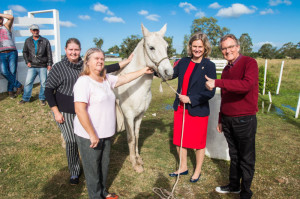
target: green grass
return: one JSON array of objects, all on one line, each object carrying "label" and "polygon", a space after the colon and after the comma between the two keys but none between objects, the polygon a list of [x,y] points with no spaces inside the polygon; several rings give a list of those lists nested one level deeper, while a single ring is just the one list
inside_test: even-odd
[{"label": "green grass", "polygon": [[[60,131],[53,119],[49,107],[41,107],[38,99],[39,85],[33,89],[33,97],[30,103],[23,105],[16,104],[22,97],[13,100],[8,98],[7,93],[0,94],[0,199],[22,198],[59,199],[63,198],[86,199],[88,195],[83,175],[78,186],[70,186],[68,182],[69,176],[65,151],[61,146]],[[139,144],[140,153],[143,158],[145,171],[141,174],[135,173],[129,160],[126,133],[117,133],[114,138],[112,147],[110,168],[107,186],[111,192],[115,192],[123,199],[155,199],[159,198],[152,191],[153,187],[165,188],[170,192],[176,179],[167,176],[177,168],[178,160],[175,149],[172,143],[173,112],[168,106],[172,106],[174,95],[172,91],[163,83],[164,93],[159,92],[159,79],[155,78],[152,87],[153,98],[149,109],[146,113],[141,126]],[[256,151],[257,157],[255,174],[252,186],[254,193],[254,198],[283,198],[300,198],[300,172],[299,168],[300,158],[300,150],[299,146],[300,138],[300,120],[287,115],[283,117],[260,110],[258,114],[258,129],[256,139]],[[228,179],[229,162],[206,157],[204,162],[201,180],[193,185],[189,181],[190,175],[182,177],[177,185],[176,194],[177,198],[189,198],[193,199],[204,198],[221,198],[225,199],[238,198],[234,195],[222,195],[214,192],[215,186],[226,184]],[[284,97],[286,91],[288,95],[289,80],[285,79],[282,83],[282,100],[289,100]],[[189,151],[188,165],[191,172],[195,163],[195,154]],[[299,88],[299,77],[293,80],[295,89]],[[176,79],[169,82],[176,89]],[[297,68],[293,68],[289,74],[297,73]],[[272,98],[274,104],[276,99]]]}]

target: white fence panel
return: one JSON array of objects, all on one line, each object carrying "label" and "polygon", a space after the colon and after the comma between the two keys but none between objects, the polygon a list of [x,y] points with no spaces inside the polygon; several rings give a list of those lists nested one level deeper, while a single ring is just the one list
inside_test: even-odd
[{"label": "white fence panel", "polygon": [[[54,10],[48,10],[29,12],[27,17],[14,17],[14,21],[12,29],[13,37],[14,39],[18,38],[18,42],[15,42],[18,52],[17,80],[24,84],[25,82],[28,67],[26,65],[24,61],[22,51],[24,44],[26,38],[32,35],[30,32],[28,27],[33,24],[37,24],[40,25],[40,36],[53,36],[55,39],[48,39],[51,45],[53,57],[53,62],[55,63],[61,60],[61,52],[60,35],[59,18],[59,14],[58,10],[52,9]],[[7,91],[7,80],[0,74],[0,93]],[[53,18],[44,18],[36,17],[34,16],[42,13],[52,13]],[[44,24],[51,27],[52,24],[54,28],[50,30],[48,26],[47,29],[43,29]],[[4,13],[13,15],[12,10],[7,10],[9,11],[4,11]],[[35,81],[35,84],[39,82],[38,77]],[[18,27],[16,31],[14,27]]]},{"label": "white fence panel", "polygon": [[214,64],[215,62],[217,73],[221,74],[224,68],[227,64],[227,60],[211,60]]}]

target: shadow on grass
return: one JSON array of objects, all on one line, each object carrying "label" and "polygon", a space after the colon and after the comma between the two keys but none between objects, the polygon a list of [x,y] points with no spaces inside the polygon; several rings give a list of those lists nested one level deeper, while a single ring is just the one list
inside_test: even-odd
[{"label": "shadow on grass", "polygon": [[[170,180],[169,179],[165,177],[163,173],[159,173],[158,176],[158,177],[154,185],[153,184],[153,188],[158,188],[167,190],[169,192],[173,191],[172,190],[172,188],[170,184]],[[160,196],[156,195],[152,190],[151,193],[147,192],[144,192],[140,193],[133,198],[136,199],[146,199],[144,198],[151,199],[156,199]],[[161,194],[160,192],[157,193]]]},{"label": "shadow on grass", "polygon": [[82,192],[85,186],[85,183],[83,183],[85,177],[81,176],[79,185],[70,185],[69,183],[69,179],[68,168],[66,167],[59,170],[45,185],[42,190],[44,195],[39,198],[40,199],[53,199],[66,198],[70,199],[74,198],[75,199],[80,198],[81,195],[82,197]]},{"label": "shadow on grass", "polygon": [[[110,156],[111,157],[108,177],[107,184],[107,189],[110,189],[109,188],[121,170],[126,159],[129,155],[129,151],[127,139],[127,135],[126,131],[122,131],[124,132],[118,133],[112,138],[115,139],[111,142],[113,143]],[[161,120],[157,119],[152,119],[148,120],[143,120],[141,126],[140,130],[138,148],[139,146],[139,153],[141,153],[143,149],[143,145],[145,140],[153,135],[156,129],[158,129],[162,132],[166,131],[165,130],[165,125]],[[133,173],[134,171],[133,167],[128,168],[131,169]]]}]

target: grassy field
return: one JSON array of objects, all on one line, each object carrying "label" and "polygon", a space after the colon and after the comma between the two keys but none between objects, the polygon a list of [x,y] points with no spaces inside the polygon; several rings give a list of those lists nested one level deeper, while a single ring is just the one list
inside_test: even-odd
[{"label": "grassy field", "polygon": [[[68,184],[69,176],[65,151],[61,146],[60,132],[52,117],[49,107],[41,107],[38,99],[39,85],[33,89],[33,97],[30,103],[23,105],[16,104],[22,98],[12,99],[7,98],[7,93],[0,94],[0,199],[20,198],[59,199],[63,198],[86,199],[88,197],[83,174],[77,187]],[[141,125],[139,145],[141,154],[143,158],[145,171],[140,174],[135,173],[129,160],[126,133],[118,133],[114,138],[111,155],[111,161],[108,182],[109,191],[117,193],[123,199],[155,199],[159,198],[152,191],[153,187],[165,188],[170,191],[175,182],[175,178],[171,178],[167,175],[176,169],[178,160],[172,141],[173,112],[171,108],[174,96],[170,89],[163,83],[164,93],[159,93],[159,79],[154,79],[152,88],[153,99]],[[255,175],[252,187],[254,198],[283,198],[300,198],[300,150],[299,146],[300,140],[300,120],[293,118],[292,112],[288,112],[283,116],[260,110],[258,114],[258,128],[256,141],[257,158]],[[181,177],[176,190],[176,197],[194,199],[207,198],[211,199],[220,198],[225,199],[238,198],[234,195],[221,195],[214,192],[214,188],[219,185],[225,185],[228,181],[228,174],[229,162],[205,157],[201,180],[194,184],[189,182],[190,175]],[[291,92],[295,92],[297,96],[300,90],[299,69],[299,60],[287,60],[280,95],[273,99],[273,104],[281,100],[285,103],[295,106],[291,99]],[[272,59],[269,63],[270,69],[275,75],[280,69],[280,61]],[[195,162],[195,154],[190,151],[188,164],[191,172]],[[169,82],[176,88],[176,80]],[[258,60],[259,64],[263,65],[265,60]]]}]

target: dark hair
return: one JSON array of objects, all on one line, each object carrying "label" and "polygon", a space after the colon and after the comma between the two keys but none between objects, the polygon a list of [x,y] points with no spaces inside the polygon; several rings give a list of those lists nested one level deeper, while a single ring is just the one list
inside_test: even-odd
[{"label": "dark hair", "polygon": [[[87,63],[88,63],[89,60],[92,54],[98,52],[102,53],[105,59],[105,55],[103,51],[99,48],[90,48],[90,50],[89,48],[85,54],[84,58],[83,69],[81,73],[80,72],[80,76],[85,75],[89,75],[90,73],[90,69]],[[104,67],[100,74],[100,76],[104,78],[105,80],[106,70]]]},{"label": "dark hair", "polygon": [[191,57],[192,57],[192,43],[197,40],[201,40],[203,43],[205,51],[204,52],[203,57],[208,57],[208,56],[211,52],[211,48],[210,43],[208,39],[207,35],[201,32],[197,32],[193,34],[190,39],[188,43],[187,50],[188,55]]},{"label": "dark hair", "polygon": [[80,41],[76,38],[69,38],[66,42],[65,48],[69,47],[68,46],[68,44],[73,43],[77,44],[81,50],[81,45]]},{"label": "dark hair", "polygon": [[219,44],[219,48],[222,49],[222,42],[228,39],[229,38],[233,39],[236,43],[237,46],[241,45],[240,44],[239,40],[234,36],[236,35],[231,34],[227,34],[222,37],[221,38]]}]

